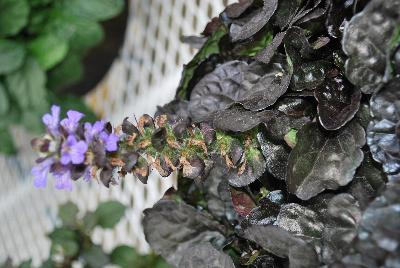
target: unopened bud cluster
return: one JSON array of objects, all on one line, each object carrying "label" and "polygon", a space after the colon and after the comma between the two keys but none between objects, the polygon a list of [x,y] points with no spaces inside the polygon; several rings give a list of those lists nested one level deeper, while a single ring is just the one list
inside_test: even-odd
[{"label": "unopened bud cluster", "polygon": [[42,118],[47,128],[47,134],[32,141],[32,146],[41,155],[32,171],[35,178],[34,182],[37,187],[44,187],[47,183],[48,173],[52,174],[56,180],[56,188],[72,190],[72,181],[82,177],[86,180],[98,179],[106,186],[117,183],[117,180],[132,172],[141,182],[146,183],[151,169],[156,169],[161,176],[166,177],[176,170],[182,170],[183,176],[196,180],[201,180],[216,159],[222,159],[226,166],[239,174],[243,173],[249,162],[249,158],[254,150],[259,150],[254,133],[247,133],[236,135],[229,135],[223,132],[215,131],[208,123],[191,124],[184,120],[170,122],[167,115],[160,115],[154,118],[148,115],[142,115],[135,124],[125,118],[120,126],[113,128],[110,123],[98,121],[93,124],[79,122],[84,115],[75,111],[69,111],[65,119],[59,120],[60,111],[59,107],[53,105],[51,114],[47,114]]}]

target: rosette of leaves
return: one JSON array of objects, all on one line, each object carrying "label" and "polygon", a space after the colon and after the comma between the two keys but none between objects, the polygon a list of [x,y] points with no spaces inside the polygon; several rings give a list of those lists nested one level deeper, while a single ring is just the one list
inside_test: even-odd
[{"label": "rosette of leaves", "polygon": [[[145,213],[144,223],[146,239],[156,251],[177,267],[207,267],[214,264],[218,267],[241,267],[315,267],[338,265],[355,246],[364,211],[372,200],[379,195],[387,180],[378,161],[385,167],[397,160],[398,137],[397,96],[394,92],[394,82],[385,85],[386,79],[396,76],[399,38],[392,21],[398,22],[400,11],[396,1],[271,1],[243,0],[229,6],[217,17],[212,19],[204,30],[202,40],[206,40],[193,60],[185,67],[176,100],[160,110],[199,124],[207,124],[226,139],[254,131],[263,156],[256,179],[238,182],[223,161],[215,160],[200,183],[178,176],[178,190],[169,190],[160,202]],[[362,76],[368,72],[357,70],[374,70],[381,78],[373,80]],[[231,143],[230,161],[241,154],[241,148],[235,149],[235,143]],[[382,90],[371,98],[368,87]],[[374,16],[374,27],[367,27],[368,16]],[[384,236],[375,238],[377,244],[384,243]],[[213,256],[209,263],[202,256]],[[397,211],[389,219],[400,217]],[[157,221],[164,228],[153,227]],[[195,252],[198,257],[186,256]],[[374,119],[370,122],[370,109]],[[368,55],[361,54],[363,47]],[[365,146],[367,135],[369,147]],[[377,36],[382,31],[383,39]],[[227,254],[232,261],[226,261]],[[182,104],[187,108],[183,113]],[[210,229],[203,225],[208,222]]]},{"label": "rosette of leaves", "polygon": [[[347,22],[354,23],[365,15],[357,12],[374,12],[382,7],[396,7],[397,2],[372,1],[274,0],[242,0],[227,7],[219,16],[208,23],[201,39],[206,40],[191,62],[185,66],[175,100],[160,109],[154,120],[145,114],[135,126],[124,119],[118,151],[112,154],[111,164],[123,175],[133,171],[144,183],[151,166],[163,176],[169,175],[173,170],[178,170],[178,187],[167,191],[159,202],[145,211],[143,221],[145,236],[151,247],[172,265],[182,267],[328,267],[341,264],[350,252],[357,254],[357,240],[363,237],[360,227],[372,200],[379,199],[388,179],[384,173],[398,161],[398,102],[396,78],[388,83],[379,82],[376,88],[384,88],[371,96],[362,85],[355,83],[349,72],[349,63],[353,58],[345,47],[349,37],[349,25],[343,33],[343,27]],[[389,234],[374,236],[373,227],[381,228],[380,223],[369,220],[367,247],[379,248],[377,259],[397,264],[391,254],[396,255],[398,242],[386,239]],[[400,215],[392,207],[383,213],[377,205],[378,217],[389,221],[391,231]],[[399,17],[400,9],[391,8],[388,19],[373,27],[374,33],[392,23],[391,19]],[[396,71],[397,53],[391,45],[385,70]],[[381,46],[389,45],[385,36]],[[398,175],[390,172],[393,180],[398,179]],[[392,199],[391,193],[381,199]],[[388,200],[382,207],[390,207]],[[371,42],[367,41],[366,52]]]},{"label": "rosette of leaves", "polygon": [[[51,242],[51,246],[48,259],[43,262],[40,267],[45,268],[66,267],[70,267],[79,263],[85,267],[99,268],[108,265],[116,265],[122,268],[134,267],[143,268],[150,267],[169,268],[170,266],[160,257],[152,253],[145,255],[139,254],[134,247],[126,245],[120,245],[116,247],[109,253],[105,252],[102,247],[94,242],[91,237],[95,228],[102,228],[113,229],[121,220],[125,214],[126,207],[118,201],[109,201],[100,203],[95,211],[88,211],[83,216],[75,204],[70,201],[59,206],[58,214],[58,225],[47,235]],[[14,266],[10,258],[4,263],[0,265],[0,267],[9,268],[28,268],[33,267],[31,259]]]},{"label": "rosette of leaves", "polygon": [[100,22],[111,18],[120,13],[124,5],[124,0],[57,1],[49,0],[0,0],[0,134],[0,153],[12,154],[16,152],[11,134],[9,130],[9,125],[21,124],[30,131],[37,132],[42,131],[40,117],[49,108],[51,103],[57,103],[66,109],[75,108],[85,112],[95,118],[93,114],[84,104],[81,99],[70,94],[59,96],[58,90],[81,79],[83,75],[83,67],[81,60],[88,50],[102,41],[104,33]]}]

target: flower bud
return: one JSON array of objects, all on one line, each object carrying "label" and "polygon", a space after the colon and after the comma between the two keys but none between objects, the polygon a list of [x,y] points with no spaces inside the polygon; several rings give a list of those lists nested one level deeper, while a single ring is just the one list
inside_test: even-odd
[{"label": "flower bud", "polygon": [[122,127],[122,132],[128,135],[139,134],[139,131],[136,126],[132,124],[132,123],[128,121],[128,117],[127,117],[123,120]]},{"label": "flower bud", "polygon": [[113,176],[113,170],[111,169],[103,169],[100,173],[100,180],[108,189],[110,185],[111,184],[115,184],[116,182]]},{"label": "flower bud", "polygon": [[131,172],[134,168],[138,161],[139,155],[138,153],[134,152],[128,152],[130,153],[125,153],[122,157],[122,159],[125,164],[122,168],[121,172],[127,173]]},{"label": "flower bud", "polygon": [[214,129],[212,128],[210,124],[206,123],[200,123],[200,129],[203,135],[204,139],[205,142],[207,146],[210,146],[216,139],[216,133]]},{"label": "flower bud", "polygon": [[242,162],[244,150],[239,141],[236,140],[232,142],[230,146],[229,157],[232,162],[234,166],[237,166]]},{"label": "flower bud", "polygon": [[149,168],[147,162],[143,157],[139,157],[138,161],[135,168],[133,169],[133,173],[143,184],[147,184],[147,182],[149,174]]},{"label": "flower bud", "polygon": [[165,128],[160,128],[156,130],[155,130],[152,136],[151,141],[153,147],[158,151],[162,151],[165,146],[167,142],[166,143],[167,132]]},{"label": "flower bud", "polygon": [[152,128],[154,129],[155,127],[153,119],[150,115],[146,114],[143,114],[139,119],[138,125],[138,129],[143,132],[144,132],[144,129],[148,128]]},{"label": "flower bud", "polygon": [[187,131],[187,129],[189,122],[184,120],[181,120],[179,121],[173,125],[173,132],[175,136],[179,139],[183,138],[185,134]]},{"label": "flower bud", "polygon": [[200,157],[196,156],[195,156],[190,159],[183,162],[183,176],[192,179],[196,179],[200,177],[204,174],[205,167],[205,163],[204,162]]}]

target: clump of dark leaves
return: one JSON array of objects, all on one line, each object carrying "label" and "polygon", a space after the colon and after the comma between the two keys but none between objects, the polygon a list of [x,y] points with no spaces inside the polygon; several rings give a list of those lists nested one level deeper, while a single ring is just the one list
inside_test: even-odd
[{"label": "clump of dark leaves", "polygon": [[[64,168],[69,172],[78,164],[90,170],[89,178],[95,178],[96,172],[101,169],[100,178],[106,186],[131,172],[145,184],[151,168],[164,177],[178,170],[178,187],[169,189],[161,200],[145,212],[143,221],[145,236],[151,247],[171,264],[178,267],[399,267],[400,240],[399,236],[400,126],[400,54],[400,0],[343,1],[317,0],[298,1],[286,0],[242,0],[227,7],[218,18],[213,18],[204,31],[203,45],[192,61],[185,66],[175,100],[159,109],[154,119],[144,114],[135,125],[125,119],[120,127],[105,129],[107,136],[98,134],[88,141],[84,133],[73,133],[76,140],[86,144],[85,150],[79,150],[79,159]],[[58,170],[45,166],[59,164],[60,153],[70,145],[64,135],[54,134],[53,124],[48,124],[48,134],[35,145],[43,155],[35,173],[42,183],[49,172],[58,177]],[[93,141],[103,149],[112,133],[119,138],[112,150],[94,150]],[[66,129],[55,121],[55,131]],[[100,156],[106,161],[95,161]],[[200,39],[186,38],[196,42]]]},{"label": "clump of dark leaves", "polygon": [[[195,123],[206,122],[217,131],[235,134],[256,130],[258,143],[263,154],[262,166],[253,168],[264,172],[253,174],[249,180],[237,180],[237,175],[222,161],[213,161],[200,183],[179,175],[177,190],[172,189],[152,208],[145,211],[144,224],[146,239],[156,251],[176,267],[400,267],[399,211],[400,149],[400,80],[399,76],[400,40],[400,1],[341,1],[241,0],[229,6],[207,25],[204,36],[218,44],[218,49],[213,48],[213,54],[204,56],[208,48],[207,41],[194,60],[186,66],[176,100],[159,110]],[[235,154],[241,155],[240,147]]]}]

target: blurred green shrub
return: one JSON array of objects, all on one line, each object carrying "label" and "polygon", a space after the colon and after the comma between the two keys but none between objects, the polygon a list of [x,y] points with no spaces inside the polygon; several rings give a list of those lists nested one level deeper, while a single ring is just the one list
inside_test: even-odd
[{"label": "blurred green shrub", "polygon": [[101,42],[105,36],[100,22],[109,19],[119,14],[124,6],[124,0],[0,0],[0,153],[10,154],[15,153],[12,136],[9,131],[9,125],[22,124],[28,131],[37,132],[42,131],[41,115],[49,109],[50,104],[56,103],[67,110],[73,108],[92,115],[89,121],[95,117],[79,98],[71,96],[57,96],[56,89],[70,85],[81,79],[83,74],[82,58],[88,50]]},{"label": "blurred green shrub", "polygon": [[[104,252],[101,246],[94,243],[91,238],[93,231],[96,227],[111,229],[124,217],[126,208],[124,205],[117,201],[108,201],[99,204],[95,211],[90,211],[83,215],[80,215],[78,207],[72,202],[68,202],[60,206],[58,213],[59,223],[55,229],[48,234],[51,244],[49,258],[41,264],[40,268],[70,267],[76,261],[82,263],[84,267],[91,268],[99,268],[109,264],[113,264],[122,268],[146,268],[150,267],[159,268],[171,268],[161,257],[154,254],[144,255],[139,254],[134,248],[127,245],[119,245],[109,253]],[[4,264],[0,264],[0,268],[29,268],[33,267],[30,260],[24,262],[14,267],[10,258]]]}]

